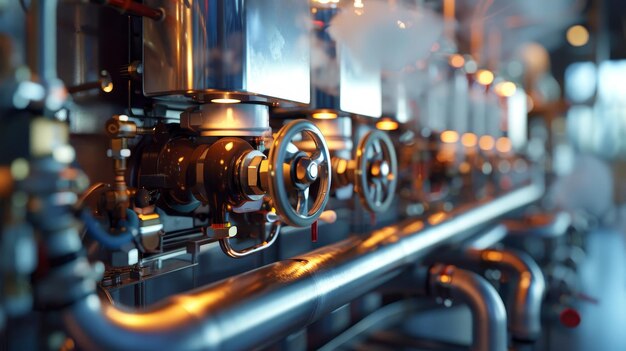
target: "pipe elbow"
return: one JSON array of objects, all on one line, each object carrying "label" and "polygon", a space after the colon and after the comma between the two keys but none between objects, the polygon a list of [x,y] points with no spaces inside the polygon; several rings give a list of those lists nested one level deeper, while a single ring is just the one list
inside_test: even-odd
[{"label": "pipe elbow", "polygon": [[435,265],[430,269],[429,284],[432,294],[439,297],[456,299],[468,305],[472,315],[472,331],[473,335],[472,350],[489,351],[507,351],[507,319],[505,307],[500,297],[494,287],[482,277],[474,273],[448,265]]},{"label": "pipe elbow", "polygon": [[477,251],[480,256],[482,265],[491,266],[502,270],[510,274],[513,278],[513,291],[508,298],[507,305],[509,313],[509,329],[514,338],[523,341],[534,341],[538,339],[541,333],[541,309],[546,287],[544,278],[540,268],[534,260],[527,253],[511,250],[492,250],[488,249]]}]

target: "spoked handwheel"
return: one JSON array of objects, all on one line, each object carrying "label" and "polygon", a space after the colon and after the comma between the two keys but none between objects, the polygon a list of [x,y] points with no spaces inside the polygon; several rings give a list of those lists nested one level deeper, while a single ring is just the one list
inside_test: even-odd
[{"label": "spoked handwheel", "polygon": [[[268,158],[268,194],[271,198],[278,213],[284,222],[291,226],[302,227],[308,226],[314,223],[322,213],[328,200],[331,182],[331,162],[329,150],[321,132],[313,123],[305,120],[294,120],[281,128],[275,137]],[[299,137],[308,138],[315,144],[315,149],[311,151],[305,151],[298,148],[293,142]]]},{"label": "spoked handwheel", "polygon": [[359,143],[356,155],[356,164],[354,184],[357,192],[363,205],[369,210],[373,212],[382,212],[387,210],[391,204],[393,200],[397,183],[397,158],[391,139],[384,133],[380,131],[371,131]]}]

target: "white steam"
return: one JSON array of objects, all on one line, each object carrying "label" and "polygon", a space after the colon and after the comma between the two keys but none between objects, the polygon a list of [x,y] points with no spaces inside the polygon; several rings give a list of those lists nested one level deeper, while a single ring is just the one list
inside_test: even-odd
[{"label": "white steam", "polygon": [[400,4],[390,4],[385,1],[366,1],[363,8],[351,8],[347,7],[333,18],[328,29],[330,35],[338,44],[346,47],[353,57],[357,57],[364,68],[381,68],[385,70],[397,70],[408,64],[412,64],[428,55],[434,43],[440,38],[443,28],[443,21],[438,14],[422,8],[418,9],[410,8]]}]

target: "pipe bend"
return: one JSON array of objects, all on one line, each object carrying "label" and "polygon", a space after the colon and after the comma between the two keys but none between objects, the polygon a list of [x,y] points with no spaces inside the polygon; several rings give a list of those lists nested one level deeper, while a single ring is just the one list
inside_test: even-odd
[{"label": "pipe bend", "polygon": [[541,333],[541,311],[542,303],[545,292],[545,281],[541,269],[529,255],[521,251],[485,249],[481,250],[469,249],[464,256],[467,264],[479,266],[476,268],[494,268],[499,269],[513,276],[513,292],[507,297],[508,327],[514,339],[524,341],[534,341],[538,339]]},{"label": "pipe bend", "polygon": [[507,351],[507,319],[505,307],[495,288],[479,275],[453,266],[437,264],[430,268],[429,286],[433,295],[445,298],[450,297],[466,303],[470,308],[472,316],[472,330],[473,338],[471,350],[476,351]]}]

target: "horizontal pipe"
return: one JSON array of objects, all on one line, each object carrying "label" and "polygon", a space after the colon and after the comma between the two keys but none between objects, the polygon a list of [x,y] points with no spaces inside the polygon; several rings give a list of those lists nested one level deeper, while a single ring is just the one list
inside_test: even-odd
[{"label": "horizontal pipe", "polygon": [[469,350],[476,351],[507,351],[507,318],[504,303],[493,286],[485,279],[474,273],[452,266],[437,264],[430,269],[430,276],[429,283],[431,295],[443,298],[451,298],[466,304],[469,308],[472,316],[472,344]]},{"label": "horizontal pipe", "polygon": [[121,308],[101,303],[95,294],[78,301],[64,311],[63,318],[68,333],[81,348],[92,350],[152,350],[156,349],[183,350],[243,350],[261,347],[304,327],[336,309],[397,276],[406,267],[441,246],[464,238],[480,226],[539,199],[544,191],[541,185],[529,185],[495,199],[479,203],[470,209],[433,215],[426,220],[410,220],[376,230],[363,237],[353,237],[300,256],[268,265],[165,300],[146,310],[139,311]]}]

